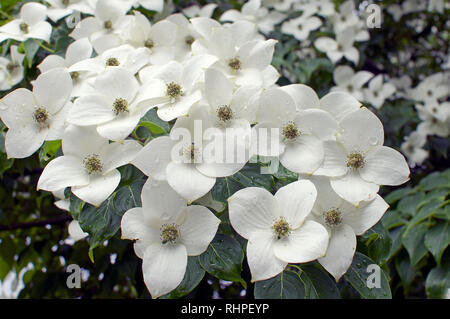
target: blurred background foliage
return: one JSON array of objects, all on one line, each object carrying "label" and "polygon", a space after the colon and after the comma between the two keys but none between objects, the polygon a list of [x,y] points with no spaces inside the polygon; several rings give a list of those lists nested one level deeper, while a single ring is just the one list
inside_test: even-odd
[{"label": "blurred background foliage", "polygon": [[[59,142],[46,142],[41,151],[26,159],[7,159],[4,147],[5,126],[0,122],[0,282],[12,272],[23,276],[24,288],[18,293],[20,298],[150,298],[142,279],[141,262],[136,256],[131,242],[120,239],[117,220],[95,220],[95,211],[83,205],[71,195],[71,214],[56,208],[52,194],[35,189],[44,164],[61,152]],[[381,222],[359,239],[354,263],[360,265],[368,262],[366,255],[383,268],[393,298],[443,298],[450,286],[450,259],[448,247],[450,240],[450,199],[449,140],[431,135],[428,145],[430,156],[421,166],[411,169],[411,181],[401,187],[382,187],[381,194],[391,206]],[[291,266],[280,276],[256,285],[250,284],[250,275],[244,256],[245,241],[236,234],[226,222],[220,225],[221,235],[217,236],[211,246],[220,242],[221,251],[209,250],[199,257],[190,257],[188,271],[180,286],[166,298],[233,298],[276,297],[271,289],[277,290],[280,278],[287,283],[300,280],[304,288],[313,289],[308,277],[328,288],[316,292],[288,291],[288,297],[368,298],[381,297],[356,289],[351,271],[337,284],[314,262],[299,269]],[[382,28],[370,30],[370,41],[358,45],[361,55],[357,70],[368,70],[376,75],[382,73],[395,77],[410,75],[414,87],[422,77],[439,71],[449,44],[448,33],[444,33],[447,15],[425,12],[409,13],[398,23],[384,10]],[[298,55],[301,43],[291,37],[281,34],[278,26],[270,37],[279,40],[272,64],[283,74],[290,74],[290,79],[283,75],[278,84],[301,83],[311,86],[322,96],[333,86],[333,65],[322,53],[312,60]],[[371,108],[381,118],[385,129],[386,145],[399,149],[405,135],[413,131],[419,122],[413,101],[402,98],[385,104],[380,110]],[[281,167],[275,175],[258,175],[260,163],[247,165],[240,173],[225,179],[219,179],[212,191],[213,198],[222,203],[229,195],[223,186],[225,182],[234,191],[249,185],[258,185],[273,191],[298,178]],[[33,40],[24,42],[19,49],[26,54],[24,81],[16,87],[31,87],[30,83],[38,74],[36,66],[46,55],[55,53],[63,55],[68,44],[72,41],[68,36],[71,31],[62,20],[54,28],[50,44]],[[72,217],[74,213],[85,226],[108,222],[108,232],[92,238],[75,242],[68,237],[67,226]],[[123,180],[114,198],[115,206],[125,209],[129,203],[120,200],[118,192],[137,191],[142,187],[142,174],[132,167],[121,168]],[[134,133],[135,138],[147,140],[167,132],[170,125],[157,119],[154,113],[148,113]],[[214,17],[233,7],[240,9],[243,1],[173,1],[177,9],[194,4],[218,3]],[[83,282],[80,289],[68,289],[66,267],[70,264],[78,264],[82,269]],[[0,25],[9,21],[25,1],[1,0]],[[421,19],[426,26],[420,33],[402,23],[404,19]],[[411,60],[422,61],[412,68],[400,59],[391,59],[405,51],[412,51]],[[377,1],[384,8],[399,1]],[[11,43],[5,41],[0,52],[5,55]],[[310,40],[324,34],[319,31],[313,31]],[[217,213],[225,222],[226,211]],[[438,32],[431,32],[431,28],[437,28]]]}]

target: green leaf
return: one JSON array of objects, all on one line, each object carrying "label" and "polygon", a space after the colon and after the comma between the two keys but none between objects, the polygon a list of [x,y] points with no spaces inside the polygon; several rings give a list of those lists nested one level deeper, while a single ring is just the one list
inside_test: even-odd
[{"label": "green leaf", "polygon": [[309,295],[313,295],[317,298],[326,299],[340,299],[340,294],[339,290],[336,285],[335,281],[326,272],[319,268],[313,265],[307,265],[305,266],[301,266],[302,272],[300,277],[305,279],[306,275],[310,281],[311,289]]},{"label": "green leaf", "polygon": [[28,61],[28,68],[32,68],[34,58],[39,49],[40,45],[42,42],[42,40],[38,40],[29,38],[24,43],[23,41],[23,45],[27,61]]},{"label": "green leaf", "polygon": [[450,243],[450,237],[449,222],[444,223],[439,223],[430,228],[427,232],[425,236],[425,247],[431,252],[435,259],[439,267],[440,265],[441,259],[444,252],[447,247]]},{"label": "green leaf", "polygon": [[416,265],[420,260],[428,252],[424,244],[424,238],[427,231],[427,226],[423,223],[415,226],[409,230],[406,230],[402,237],[402,242],[404,246],[408,252],[412,266]]},{"label": "green leaf", "polygon": [[121,187],[98,207],[90,205],[86,205],[79,215],[79,222],[81,227],[84,231],[89,233],[89,242],[91,250],[98,246],[116,234],[120,227],[121,219],[124,213],[131,208],[141,206],[141,201],[140,196],[144,181],[142,180],[138,180],[127,186]]},{"label": "green leaf", "polygon": [[391,205],[408,195],[409,195],[415,192],[416,191],[408,187],[404,188],[401,188],[394,191],[390,193],[385,197],[384,198],[387,203]]},{"label": "green leaf", "polygon": [[440,298],[438,299],[448,298],[448,295],[450,287],[450,267],[448,264],[442,267],[436,267],[431,270],[428,275],[425,283],[427,296],[430,298]]},{"label": "green leaf", "polygon": [[213,241],[210,244],[206,252],[199,256],[200,265],[210,274],[220,279],[229,281],[240,282],[246,289],[246,283],[241,276],[243,257],[244,259],[244,253],[239,242],[230,236],[221,234],[217,234]]},{"label": "green leaf", "polygon": [[229,177],[222,178],[218,178],[214,186],[211,191],[212,196],[214,200],[225,203],[227,202],[227,199],[240,189],[247,187],[262,187],[269,190],[272,186],[274,181],[273,176],[269,174],[261,174],[260,172],[261,166],[257,164],[251,164],[249,163],[237,173]]},{"label": "green leaf", "polygon": [[198,257],[188,257],[188,262],[185,275],[182,281],[177,288],[164,296],[160,297],[162,299],[175,299],[180,298],[190,293],[194,289],[198,286],[205,274],[205,270],[201,267],[198,261]]},{"label": "green leaf", "polygon": [[405,197],[400,200],[397,206],[397,209],[404,213],[405,215],[412,216],[416,215],[416,210],[419,205],[426,197],[425,193],[423,192],[420,192],[416,193],[411,196]]},{"label": "green leaf", "polygon": [[358,291],[362,298],[367,299],[391,299],[392,296],[387,276],[381,268],[379,268],[380,273],[380,288],[375,287],[371,288],[368,287],[368,282],[373,282],[370,280],[376,273],[368,271],[368,266],[374,264],[375,264],[370,258],[358,252],[356,252],[352,263],[346,274],[344,276],[347,281]]},{"label": "green leaf", "polygon": [[157,135],[167,134],[169,132],[170,128],[169,124],[159,118],[155,109],[151,109],[142,117],[140,122],[139,125],[140,126],[146,127],[152,134]]},{"label": "green leaf", "polygon": [[54,141],[45,141],[39,152],[39,159],[41,163],[41,165],[44,165],[52,159],[54,158],[58,151],[61,147],[61,140],[58,140]]},{"label": "green leaf", "polygon": [[75,220],[78,220],[81,212],[85,203],[80,199],[76,196],[74,194],[70,193],[69,198],[69,210],[72,216]]},{"label": "green leaf", "polygon": [[6,171],[12,167],[14,163],[14,158],[7,159],[7,155],[4,153],[0,153],[0,175],[1,175]]},{"label": "green leaf", "polygon": [[423,189],[423,190],[427,191],[438,188],[445,187],[449,187],[450,183],[450,178],[440,172],[433,172],[422,179],[419,184],[419,188]]},{"label": "green leaf", "polygon": [[374,260],[378,264],[382,264],[386,262],[389,256],[390,248],[391,250],[392,241],[387,231],[384,227],[380,222],[366,232],[362,237],[366,239],[366,243],[365,243],[368,248],[368,253],[370,258]]},{"label": "green leaf", "polygon": [[304,283],[300,278],[299,274],[296,271],[286,270],[281,273],[275,277],[263,281],[259,281],[255,283],[254,294],[255,299],[304,299],[306,296],[306,291]]},{"label": "green leaf", "polygon": [[412,266],[410,262],[410,260],[407,253],[403,250],[402,251],[395,259],[395,267],[404,287],[405,291],[408,291],[411,284],[415,277],[418,275],[416,267]]}]

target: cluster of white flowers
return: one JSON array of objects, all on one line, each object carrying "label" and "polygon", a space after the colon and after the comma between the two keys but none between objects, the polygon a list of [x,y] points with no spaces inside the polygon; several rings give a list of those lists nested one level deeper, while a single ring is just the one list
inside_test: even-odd
[{"label": "cluster of white flowers", "polygon": [[[188,256],[197,256],[204,252],[215,235],[220,221],[208,208],[197,204],[199,199],[208,194],[218,178],[234,175],[256,156],[276,158],[288,169],[300,175],[299,180],[281,188],[273,195],[265,189],[253,187],[242,189],[228,199],[231,226],[247,240],[247,259],[254,281],[269,279],[282,271],[288,263],[301,263],[318,260],[337,280],[348,270],[356,248],[356,238],[377,223],[389,206],[377,194],[381,185],[400,185],[409,179],[409,168],[403,156],[394,149],[384,146],[384,131],[380,120],[349,93],[341,91],[332,92],[319,99],[313,89],[303,84],[276,85],[279,75],[271,63],[276,41],[264,38],[257,30],[269,31],[279,17],[267,13],[258,1],[249,1],[241,11],[225,12],[221,19],[235,22],[222,24],[208,17],[214,8],[191,8],[191,15],[202,15],[188,20],[183,14],[173,14],[153,24],[137,10],[127,13],[132,6],[139,5],[159,10],[158,1],[79,0],[75,1],[50,1],[53,19],[60,19],[76,9],[93,15],[82,20],[70,35],[77,40],[69,46],[64,57],[49,55],[39,66],[41,74],[34,82],[32,91],[20,87],[0,100],[0,117],[8,128],[5,145],[8,157],[21,158],[30,156],[46,141],[61,139],[63,154],[48,163],[39,179],[38,188],[60,194],[67,186],[75,196],[97,207],[110,196],[120,183],[121,177],[118,167],[131,163],[148,176],[141,195],[142,206],[126,211],[121,222],[122,238],[134,240],[135,253],[143,260],[144,280],[153,298],[164,295],[177,287],[184,277]],[[144,146],[130,136],[144,115],[155,106],[161,120],[175,122],[169,134],[154,138]],[[9,23],[17,27],[6,36],[20,41],[35,36],[34,22],[46,26],[44,10],[38,4],[28,3],[17,20]],[[311,14],[296,21],[286,21],[285,32],[297,24],[308,30],[318,24]],[[321,1],[321,6],[309,4],[311,12],[333,15],[329,1]],[[348,42],[342,55],[356,61],[358,57]],[[353,19],[349,9],[341,6],[337,16]],[[376,79],[369,92],[379,89],[380,79]],[[352,24],[352,32],[359,28]]]}]

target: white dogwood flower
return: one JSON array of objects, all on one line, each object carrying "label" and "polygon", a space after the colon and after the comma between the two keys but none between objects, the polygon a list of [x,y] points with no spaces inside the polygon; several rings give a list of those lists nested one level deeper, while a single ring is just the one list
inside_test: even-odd
[{"label": "white dogwood flower", "polygon": [[329,37],[321,37],[314,41],[314,46],[320,51],[326,53],[327,57],[334,63],[338,62],[340,60],[344,57],[348,60],[352,62],[356,65],[359,61],[359,51],[353,46],[355,39],[354,29],[350,28],[346,29],[336,33],[336,40]]},{"label": "white dogwood flower", "polygon": [[346,92],[354,96],[357,100],[362,101],[364,100],[364,93],[362,87],[374,76],[371,72],[365,71],[360,71],[356,72],[349,66],[344,65],[342,66],[337,66],[333,72],[333,79],[336,85],[336,86],[331,88],[332,92],[338,91],[342,92]]},{"label": "white dogwood flower", "polygon": [[205,251],[216,234],[220,220],[209,210],[205,207],[197,205],[188,206],[185,200],[181,197],[164,181],[156,181],[150,178],[143,187],[141,195],[142,207],[131,208],[123,215],[121,223],[122,238],[136,240],[134,246],[136,255],[143,260],[142,269],[145,283],[150,292],[152,298],[157,298],[175,289],[182,281],[186,271],[187,257],[200,255]]},{"label": "white dogwood flower", "polygon": [[254,148],[253,153],[264,156],[279,156],[282,164],[290,170],[295,172],[312,174],[322,163],[324,157],[323,140],[333,140],[338,128],[337,123],[333,116],[327,112],[319,109],[310,109],[298,111],[293,98],[287,93],[279,88],[264,90],[260,97],[260,105],[257,118],[258,123],[253,129],[253,140],[252,145]]},{"label": "white dogwood flower", "polygon": [[379,74],[372,79],[370,81],[367,89],[364,89],[364,96],[365,96],[364,100],[372,104],[376,108],[378,109],[382,107],[386,99],[393,95],[396,90],[395,86],[391,83],[383,83],[383,75]]},{"label": "white dogwood flower", "polygon": [[13,39],[19,41],[24,41],[30,38],[42,40],[49,42],[52,30],[52,26],[46,21],[47,15],[47,7],[41,4],[34,2],[30,2],[24,4],[21,8],[19,17],[0,27],[0,43],[7,39]]},{"label": "white dogwood flower", "polygon": [[96,0],[45,0],[50,6],[47,10],[47,14],[50,19],[55,22],[59,21],[62,18],[70,15],[77,11],[81,13],[92,15],[94,14],[94,4]]},{"label": "white dogwood flower", "polygon": [[265,280],[275,276],[284,270],[288,263],[305,263],[324,256],[328,245],[328,231],[319,223],[306,219],[310,213],[317,195],[316,187],[309,181],[297,181],[281,188],[273,195],[263,188],[251,187],[242,189],[232,195],[228,200],[230,221],[233,228],[243,237],[248,239],[247,248],[247,258],[253,281]]},{"label": "white dogwood flower", "polygon": [[322,25],[322,21],[317,17],[312,15],[315,13],[311,11],[304,11],[299,17],[291,19],[283,23],[281,29],[282,33],[293,35],[297,40],[302,41],[306,40],[309,36],[310,32],[318,28]]},{"label": "white dogwood flower", "polygon": [[422,164],[425,159],[429,157],[429,152],[423,148],[427,140],[427,135],[420,131],[414,131],[409,135],[404,137],[404,142],[400,145],[401,150],[406,157],[410,166],[413,167],[418,164]]},{"label": "white dogwood flower", "polygon": [[133,74],[128,70],[121,68],[113,68],[98,76],[95,81],[94,86],[97,93],[95,94],[84,95],[76,99],[74,104],[68,115],[67,120],[69,123],[81,126],[85,126],[96,125],[98,133],[102,136],[111,140],[116,141],[124,140],[132,132],[146,112],[158,102],[158,99],[155,100],[150,89],[148,91],[146,86],[141,86]]},{"label": "white dogwood flower", "polygon": [[337,281],[346,273],[352,262],[356,249],[356,237],[364,233],[378,222],[389,207],[385,201],[378,195],[371,202],[364,202],[357,208],[340,198],[333,190],[330,185],[329,179],[325,177],[312,177],[311,180],[317,188],[318,195],[314,206],[312,210],[311,219],[320,223],[329,231],[329,242],[326,255],[317,260]]},{"label": "white dogwood flower", "polygon": [[108,139],[99,136],[94,127],[80,127],[72,125],[68,127],[64,133],[62,140],[62,148],[64,155],[56,158],[48,163],[39,179],[37,188],[49,191],[57,191],[66,187],[71,187],[72,193],[84,201],[96,206],[98,206],[111,195],[119,184],[121,177],[120,173],[116,168],[130,163],[135,157],[142,147],[135,140],[127,140],[122,143],[109,143]]},{"label": "white dogwood flower", "polygon": [[313,174],[331,177],[330,182],[333,189],[339,196],[356,206],[362,201],[369,201],[375,198],[380,185],[399,185],[405,183],[409,178],[409,168],[402,154],[392,148],[384,146],[384,133],[382,124],[376,116],[366,108],[362,108],[349,114],[339,123],[340,129],[335,141],[324,141],[325,156],[322,166]]},{"label": "white dogwood flower", "polygon": [[72,88],[72,81],[68,73],[61,69],[56,69],[40,75],[34,83],[33,91],[24,88],[20,88],[10,93],[0,101],[0,116],[3,122],[9,129],[6,135],[5,146],[8,157],[13,158],[24,158],[33,154],[42,144],[46,140],[56,140],[60,139],[65,127],[65,120],[68,112],[71,107],[70,99]]},{"label": "white dogwood flower", "polygon": [[25,55],[18,52],[18,46],[12,45],[10,48],[10,58],[0,57],[0,91],[8,90],[23,80],[23,70],[24,72],[23,62]]}]

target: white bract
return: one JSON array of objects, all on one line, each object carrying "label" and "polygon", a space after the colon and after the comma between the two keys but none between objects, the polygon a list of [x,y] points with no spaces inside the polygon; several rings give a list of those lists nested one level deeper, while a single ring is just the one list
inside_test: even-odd
[{"label": "white bract", "polygon": [[247,261],[249,265],[253,281],[258,281],[268,279],[282,272],[288,263],[305,263],[324,256],[328,245],[328,234],[325,227],[314,221],[306,219],[310,213],[317,195],[316,187],[309,181],[299,181],[280,188],[274,196],[263,188],[249,187],[241,190],[232,195],[228,200],[230,221],[233,228],[243,237],[248,239],[247,248]]},{"label": "white bract", "polygon": [[23,73],[24,69],[23,66],[23,62],[25,55],[18,52],[18,46],[12,45],[10,48],[10,58],[0,57],[0,91],[8,90],[23,80]]},{"label": "white bract", "polygon": [[38,189],[50,191],[57,191],[66,187],[71,187],[72,192],[82,200],[87,202],[93,205],[98,206],[112,194],[119,183],[121,177],[120,173],[116,168],[130,163],[135,157],[142,147],[135,140],[128,140],[121,143],[109,143],[108,140],[98,135],[94,127],[87,127],[69,126],[66,130],[62,139],[62,148],[64,155],[53,159],[45,168],[38,182]]},{"label": "white bract", "polygon": [[142,269],[145,283],[153,298],[157,298],[175,289],[182,282],[186,269],[188,256],[197,256],[204,252],[214,237],[216,233],[220,220],[205,207],[197,205],[187,206],[186,201],[175,192],[166,182],[149,179],[144,186],[141,195],[142,207],[132,208],[125,213],[121,222],[122,238],[136,240],[134,246],[137,256],[143,259]]}]

